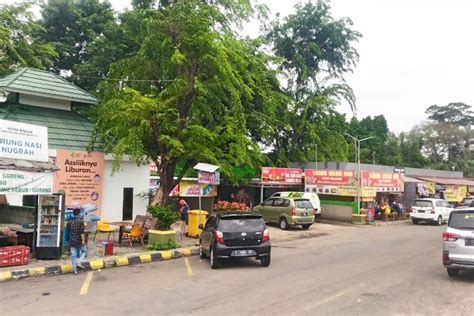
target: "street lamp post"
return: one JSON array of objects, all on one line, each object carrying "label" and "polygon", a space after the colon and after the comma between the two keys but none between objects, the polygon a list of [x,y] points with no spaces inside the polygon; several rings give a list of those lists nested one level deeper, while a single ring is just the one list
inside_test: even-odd
[{"label": "street lamp post", "polygon": [[361,189],[362,189],[361,184],[361,180],[360,159],[360,146],[361,142],[374,138],[376,136],[372,136],[361,139],[359,139],[347,133],[343,133],[347,136],[353,139],[357,144],[357,175],[358,173],[357,179],[358,177],[357,184],[358,184],[357,191],[357,207],[358,213],[360,213],[360,209]]}]

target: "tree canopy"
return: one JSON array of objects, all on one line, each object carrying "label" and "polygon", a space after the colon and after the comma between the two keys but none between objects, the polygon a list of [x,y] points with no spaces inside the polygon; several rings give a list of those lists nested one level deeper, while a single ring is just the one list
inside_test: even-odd
[{"label": "tree canopy", "polygon": [[49,67],[52,63],[52,61],[57,55],[51,43],[42,43],[36,39],[37,35],[46,33],[40,24],[36,23],[30,10],[31,4],[25,2],[14,5],[8,5],[0,4],[0,76],[14,71],[21,67],[27,66],[42,69]]}]

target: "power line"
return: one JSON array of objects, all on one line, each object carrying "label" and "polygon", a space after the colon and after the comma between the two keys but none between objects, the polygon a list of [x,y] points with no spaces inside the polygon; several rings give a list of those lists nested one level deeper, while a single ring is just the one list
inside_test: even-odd
[{"label": "power line", "polygon": [[154,82],[158,81],[163,82],[172,82],[176,80],[177,79],[135,79],[115,78],[110,78],[96,77],[90,76],[76,75],[71,76],[76,78],[79,79],[83,78],[88,79],[107,80],[112,81],[127,81],[146,82]]}]

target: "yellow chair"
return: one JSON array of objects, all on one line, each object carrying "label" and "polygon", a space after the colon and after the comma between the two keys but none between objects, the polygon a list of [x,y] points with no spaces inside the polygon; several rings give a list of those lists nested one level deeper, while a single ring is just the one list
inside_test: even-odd
[{"label": "yellow chair", "polygon": [[97,226],[93,239],[94,242],[97,232],[102,233],[109,233],[108,236],[107,241],[109,241],[109,240],[111,233],[113,237],[113,241],[115,241],[114,229],[111,227],[109,222],[105,221],[98,221]]},{"label": "yellow chair", "polygon": [[131,249],[132,247],[133,249],[132,240],[138,239],[140,240],[143,247],[144,247],[144,240],[142,232],[143,232],[143,228],[142,225],[138,224],[135,225],[134,224],[130,232],[125,232],[122,237],[122,242],[124,239],[128,239]]}]

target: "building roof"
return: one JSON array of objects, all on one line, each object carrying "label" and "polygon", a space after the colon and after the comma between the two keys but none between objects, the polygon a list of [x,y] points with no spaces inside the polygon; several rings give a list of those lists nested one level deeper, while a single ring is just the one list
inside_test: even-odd
[{"label": "building roof", "polygon": [[84,90],[71,83],[59,76],[51,72],[30,68],[22,68],[14,73],[0,79],[0,90],[4,90],[8,92],[13,92],[64,100],[89,104],[97,104],[99,100]]},{"label": "building roof", "polygon": [[17,159],[0,158],[0,169],[10,169],[27,171],[40,172],[45,172],[50,171],[50,172],[58,170],[58,167],[51,161],[47,162],[29,161]]},{"label": "building roof", "polygon": [[71,111],[16,104],[4,104],[0,106],[0,118],[8,120],[48,127],[48,141],[50,149],[87,150],[91,142],[94,128],[94,124],[86,118],[75,112]]},{"label": "building roof", "polygon": [[447,185],[461,185],[474,186],[474,181],[472,180],[466,179],[450,178],[430,177],[416,177],[419,179],[425,181],[442,184]]}]

